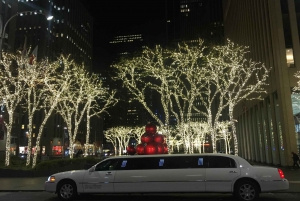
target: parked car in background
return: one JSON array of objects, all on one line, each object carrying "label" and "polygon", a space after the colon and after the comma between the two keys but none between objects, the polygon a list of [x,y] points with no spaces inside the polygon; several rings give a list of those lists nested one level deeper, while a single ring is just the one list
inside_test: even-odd
[{"label": "parked car in background", "polygon": [[82,194],[87,193],[187,193],[211,192],[224,193],[232,193],[238,200],[245,201],[252,201],[258,198],[261,192],[269,192],[289,189],[289,182],[285,178],[282,170],[272,167],[265,167],[253,166],[242,158],[237,156],[224,154],[193,154],[189,155],[183,154],[177,154],[175,155],[145,155],[123,156],[113,157],[107,158],[87,170],[71,171],[58,173],[50,176],[45,183],[45,191],[57,193],[58,197],[62,200],[72,200],[78,193]]}]

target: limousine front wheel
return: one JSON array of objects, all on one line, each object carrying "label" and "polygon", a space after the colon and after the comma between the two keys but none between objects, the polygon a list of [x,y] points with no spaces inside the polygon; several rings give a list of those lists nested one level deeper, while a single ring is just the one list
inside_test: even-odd
[{"label": "limousine front wheel", "polygon": [[65,181],[64,181],[60,184],[59,184],[57,193],[59,198],[64,201],[69,201],[73,199],[77,194],[76,186],[74,182],[72,181],[67,180]]},{"label": "limousine front wheel", "polygon": [[236,184],[234,192],[234,196],[240,201],[253,201],[257,199],[259,195],[259,191],[257,185],[253,182],[249,180],[242,180],[244,181],[240,181]]}]

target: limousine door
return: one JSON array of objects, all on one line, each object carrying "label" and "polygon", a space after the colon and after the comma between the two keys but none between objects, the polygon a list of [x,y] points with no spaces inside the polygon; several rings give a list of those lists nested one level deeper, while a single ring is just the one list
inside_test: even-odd
[{"label": "limousine door", "polygon": [[237,177],[241,174],[240,172],[240,168],[238,168],[236,163],[235,160],[229,157],[223,156],[208,156],[208,163],[206,171],[206,191],[209,192],[231,192],[232,187],[234,179]]},{"label": "limousine door", "polygon": [[115,192],[186,192],[205,192],[205,171],[203,157],[192,157],[157,157],[133,158],[123,159],[120,168],[118,168],[115,178],[114,186]]},{"label": "limousine door", "polygon": [[115,176],[114,185],[114,190],[119,193],[126,192],[160,192],[164,190],[160,187],[160,183],[162,180],[162,174],[158,169],[158,159],[146,157],[145,158],[139,157],[134,158],[126,158],[122,159],[117,168],[117,171]]},{"label": "limousine door", "polygon": [[95,167],[94,171],[87,171],[83,178],[82,185],[83,189],[85,193],[101,193],[101,192],[105,193],[109,193],[114,192],[113,185],[115,174],[115,167],[118,161],[119,160],[110,159],[100,163]]},{"label": "limousine door", "polygon": [[206,158],[203,156],[187,156],[183,157],[173,156],[171,157],[166,157],[164,160],[164,164],[163,177],[165,181],[169,181],[163,184],[167,192],[205,192],[205,181],[206,173],[205,162]]}]

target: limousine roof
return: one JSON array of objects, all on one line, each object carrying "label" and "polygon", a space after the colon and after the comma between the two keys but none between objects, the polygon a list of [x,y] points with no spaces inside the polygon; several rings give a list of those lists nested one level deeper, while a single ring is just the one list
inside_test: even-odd
[{"label": "limousine roof", "polygon": [[122,158],[135,157],[139,158],[154,157],[179,157],[196,156],[224,156],[234,158],[238,157],[237,156],[221,153],[203,153],[199,154],[195,153],[197,154],[162,154],[146,155],[129,155],[115,156],[111,156],[108,158]]},{"label": "limousine roof", "polygon": [[115,156],[108,157],[111,158],[117,159],[132,158],[142,158],[159,157],[181,157],[196,156],[200,156],[198,157],[205,156],[220,156],[229,157],[239,161],[239,164],[243,166],[240,167],[247,165],[246,166],[252,165],[249,162],[242,158],[238,156],[222,153],[200,153],[202,154],[197,153],[195,154],[164,154],[146,155],[131,155]]}]

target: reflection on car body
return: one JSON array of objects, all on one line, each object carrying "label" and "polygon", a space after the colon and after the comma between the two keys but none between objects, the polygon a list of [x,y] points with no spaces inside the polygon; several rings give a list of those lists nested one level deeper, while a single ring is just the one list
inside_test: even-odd
[{"label": "reflection on car body", "polygon": [[49,192],[55,192],[63,200],[72,200],[77,194],[92,193],[181,193],[218,192],[231,193],[240,200],[254,200],[258,198],[260,192],[268,192],[289,189],[289,182],[284,177],[282,170],[272,167],[259,167],[253,166],[241,157],[223,154],[192,154],[188,155],[182,154],[175,155],[147,155],[123,156],[107,158],[87,170],[71,171],[59,173],[50,176],[45,183],[45,190]]}]

